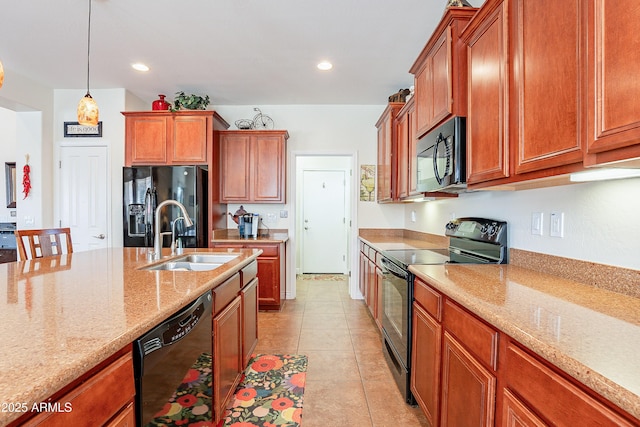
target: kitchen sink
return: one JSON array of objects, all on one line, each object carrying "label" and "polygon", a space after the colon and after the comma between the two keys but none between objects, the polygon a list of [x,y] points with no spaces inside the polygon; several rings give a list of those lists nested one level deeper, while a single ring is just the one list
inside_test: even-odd
[{"label": "kitchen sink", "polygon": [[146,267],[143,267],[144,270],[148,270],[183,271],[209,271],[217,268],[233,260],[239,256],[237,255],[201,253],[193,253],[177,258],[173,258],[164,262]]}]

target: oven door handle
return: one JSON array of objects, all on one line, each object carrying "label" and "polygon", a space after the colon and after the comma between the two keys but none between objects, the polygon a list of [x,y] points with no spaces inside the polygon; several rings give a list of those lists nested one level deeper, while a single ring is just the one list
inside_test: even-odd
[{"label": "oven door handle", "polygon": [[408,276],[408,272],[398,267],[394,264],[389,261],[385,258],[381,258],[381,264],[384,269],[385,270],[390,273],[397,277],[404,279],[402,280],[407,280]]}]

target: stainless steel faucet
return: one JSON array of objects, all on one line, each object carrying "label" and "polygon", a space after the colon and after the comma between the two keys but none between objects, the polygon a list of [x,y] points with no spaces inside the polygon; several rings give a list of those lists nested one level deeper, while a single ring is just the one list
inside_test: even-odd
[{"label": "stainless steel faucet", "polygon": [[182,249],[181,244],[179,247],[176,240],[176,226],[178,221],[186,219],[182,216],[179,216],[174,220],[172,225],[171,242],[171,255],[178,255],[182,254]]},{"label": "stainless steel faucet", "polygon": [[162,241],[160,230],[161,226],[160,221],[160,213],[163,207],[167,205],[174,205],[178,207],[181,211],[184,218],[184,223],[187,228],[193,225],[193,222],[189,216],[187,212],[185,207],[179,202],[175,200],[170,199],[162,202],[158,205],[155,211],[155,218],[154,241],[154,251],[153,256],[155,260],[161,259]]}]

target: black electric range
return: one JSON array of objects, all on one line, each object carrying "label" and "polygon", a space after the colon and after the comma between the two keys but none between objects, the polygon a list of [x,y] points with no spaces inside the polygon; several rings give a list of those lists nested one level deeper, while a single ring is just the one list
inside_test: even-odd
[{"label": "black electric range", "polygon": [[388,250],[382,252],[381,267],[383,275],[381,288],[382,296],[382,310],[383,350],[388,364],[407,403],[415,404],[415,400],[410,390],[410,371],[413,291],[414,275],[408,271],[409,265],[427,265],[455,263],[491,263],[498,264],[507,262],[508,255],[507,244],[507,222],[473,217],[453,219],[445,226],[445,233],[449,238],[449,247],[437,249],[410,249]]}]

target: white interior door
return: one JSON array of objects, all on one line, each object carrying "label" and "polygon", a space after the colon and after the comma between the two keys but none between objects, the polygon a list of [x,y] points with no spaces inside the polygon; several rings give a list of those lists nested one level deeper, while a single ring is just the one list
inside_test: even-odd
[{"label": "white interior door", "polygon": [[303,170],[303,208],[302,273],[338,273],[343,274],[347,272],[347,237],[348,233],[345,196],[346,186],[346,180],[345,171],[335,170]]},{"label": "white interior door", "polygon": [[110,219],[108,181],[108,156],[107,147],[66,147],[61,147],[60,184],[60,199],[61,227],[70,227],[74,252],[108,247],[108,226]]}]

